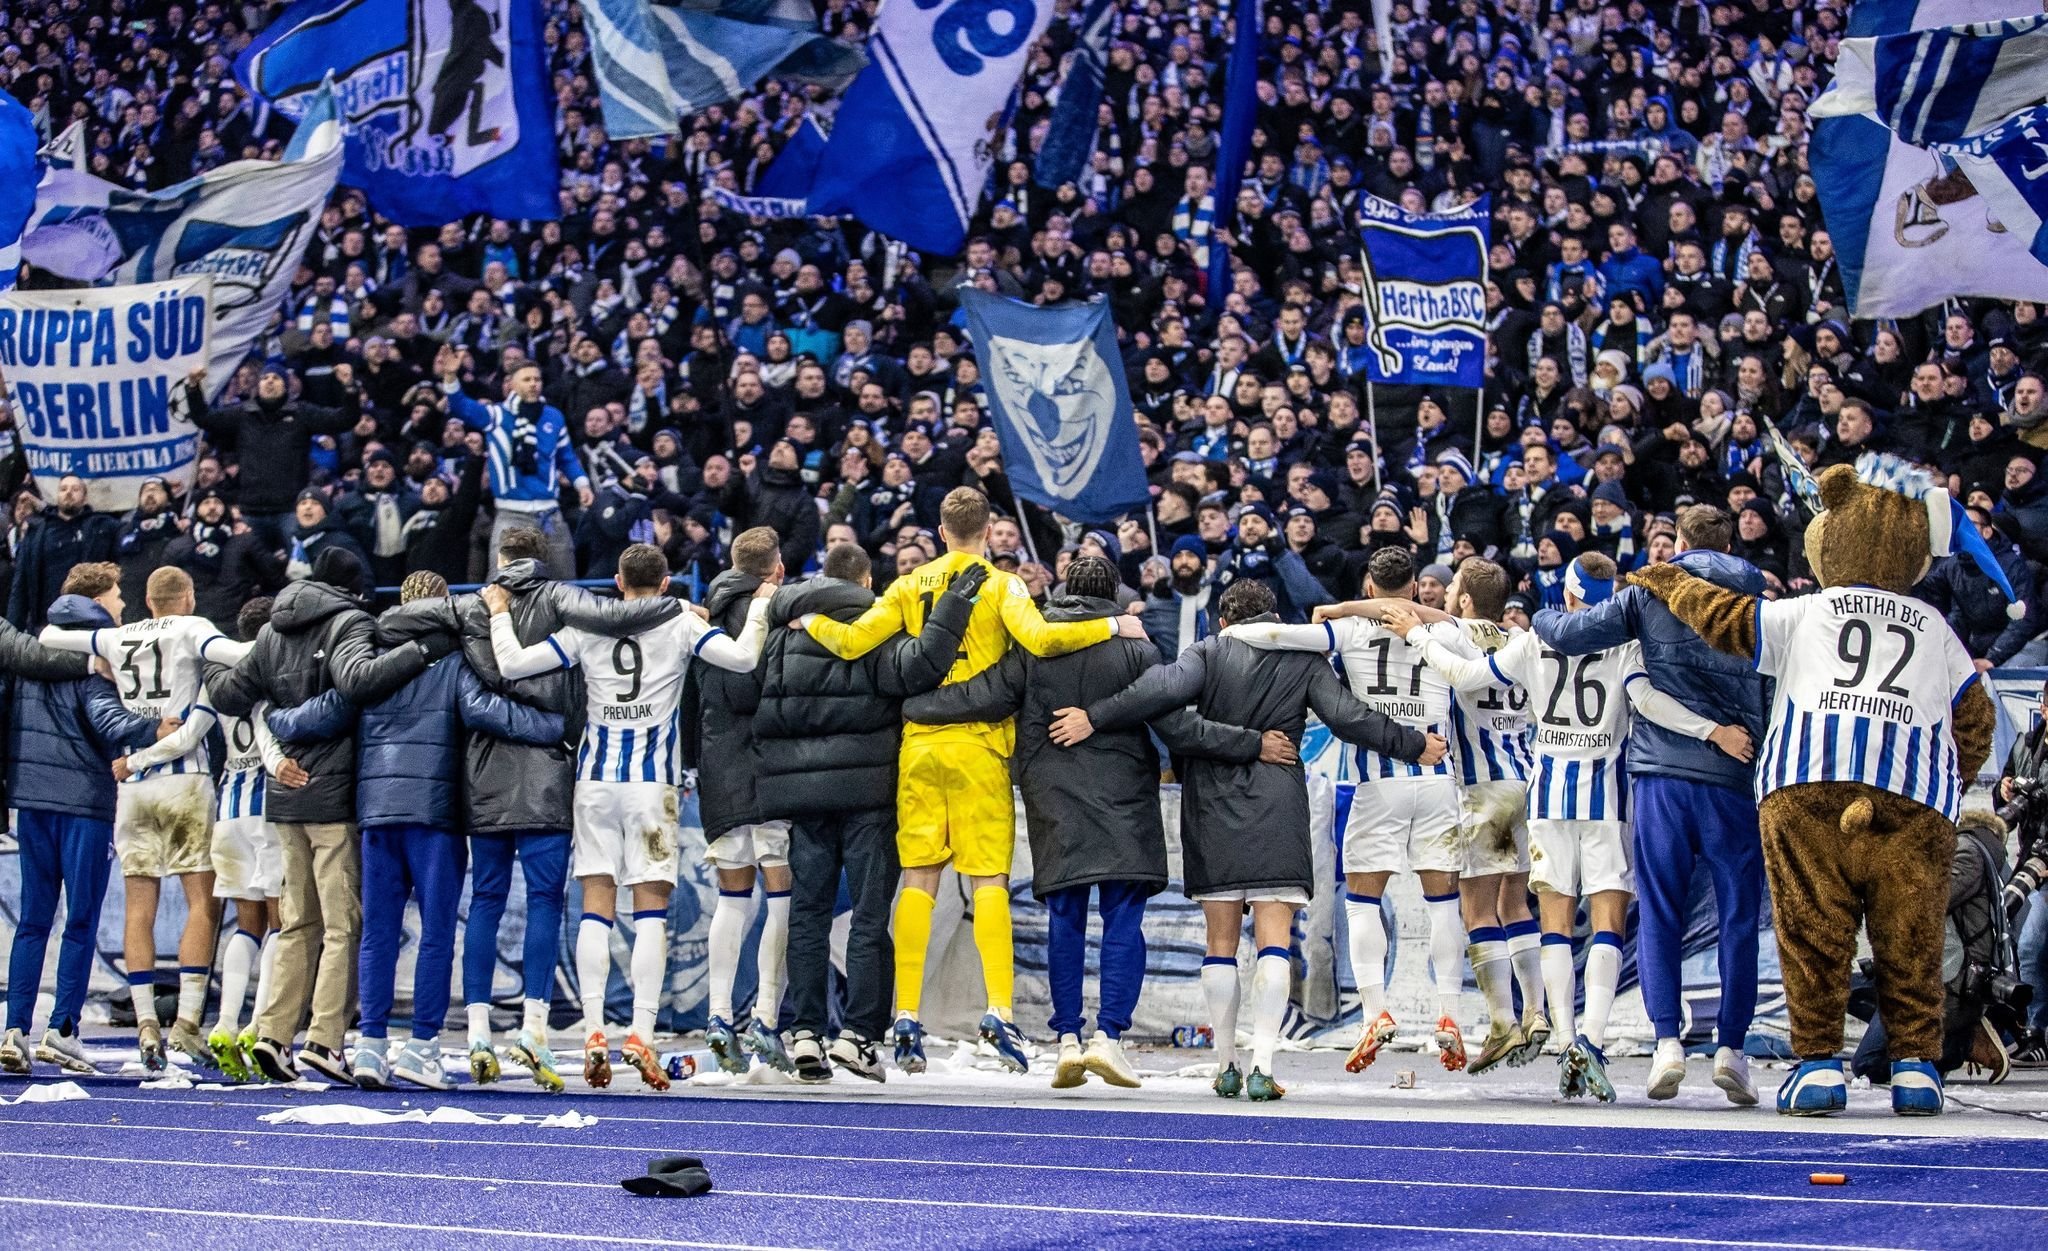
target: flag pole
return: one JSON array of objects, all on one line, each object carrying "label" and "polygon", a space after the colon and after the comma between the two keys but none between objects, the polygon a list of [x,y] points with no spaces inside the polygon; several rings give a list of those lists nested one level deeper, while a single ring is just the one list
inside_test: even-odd
[{"label": "flag pole", "polygon": [[1367,403],[1367,416],[1373,451],[1372,461],[1374,492],[1376,497],[1382,488],[1380,473],[1381,448],[1377,430],[1376,409],[1373,383],[1368,369],[1365,387]]},{"label": "flag pole", "polygon": [[1012,502],[1012,506],[1026,547],[1026,551],[1033,563],[1041,563],[1035,545],[1028,516],[1025,514],[1021,500],[1018,496],[1014,484],[1005,472],[1004,480]]}]

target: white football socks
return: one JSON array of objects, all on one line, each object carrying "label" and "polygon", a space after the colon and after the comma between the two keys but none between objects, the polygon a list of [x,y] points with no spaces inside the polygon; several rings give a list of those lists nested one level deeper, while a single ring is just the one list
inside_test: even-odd
[{"label": "white football socks", "polygon": [[281,930],[270,930],[263,936],[254,1008],[248,1022],[252,1027],[257,1019],[268,1010],[271,998],[280,942]]},{"label": "white football socks", "polygon": [[1385,998],[1384,976],[1388,942],[1380,898],[1346,891],[1345,908],[1348,931],[1348,948],[1353,976],[1358,992],[1363,1025],[1369,1027],[1384,1010]]},{"label": "white football socks", "polygon": [[491,1003],[469,1003],[465,1007],[468,1043],[473,1047],[480,1045],[487,1047],[492,1046],[491,1013]]},{"label": "white football socks", "polygon": [[238,927],[229,938],[222,956],[221,997],[217,1027],[232,1036],[240,1031],[241,1013],[246,999],[250,981],[262,954],[261,935]]},{"label": "white football socks", "polygon": [[1505,928],[1508,958],[1513,967],[1515,981],[1522,995],[1524,1017],[1543,1010],[1546,1003],[1540,954],[1541,940],[1540,927],[1534,919],[1526,918],[1508,923]]},{"label": "white football socks", "polygon": [[734,1015],[733,992],[743,940],[752,923],[754,908],[753,891],[720,889],[709,925],[708,946],[709,1015],[730,1022]]},{"label": "white football socks", "polygon": [[1512,992],[1512,973],[1508,943],[1503,930],[1496,926],[1473,928],[1469,934],[1468,957],[1475,977],[1486,1003],[1490,1022],[1497,1026],[1514,1022]]},{"label": "white football socks", "polygon": [[1201,966],[1200,983],[1209,1011],[1219,1072],[1236,1062],[1237,1019],[1239,1004],[1239,971],[1235,956],[1206,956]]},{"label": "white football socks", "polygon": [[585,912],[579,924],[575,947],[576,963],[583,1016],[583,1031],[586,1035],[603,1031],[605,1027],[604,1007],[611,966],[610,943],[614,923],[608,918]]},{"label": "white football socks", "polygon": [[1461,1005],[1464,975],[1464,949],[1467,939],[1458,893],[1454,890],[1443,896],[1425,896],[1431,939],[1431,969],[1438,1000],[1440,1017],[1456,1018]]},{"label": "white football socks", "polygon": [[664,977],[668,954],[667,913],[664,908],[633,913],[634,929],[631,962],[633,990],[632,1033],[643,1042],[651,1042],[654,1036],[656,1019],[665,990]]},{"label": "white football socks", "polygon": [[1259,950],[1253,985],[1254,1005],[1254,1035],[1253,1068],[1264,1071],[1269,1077],[1274,1074],[1273,1056],[1287,1003],[1291,979],[1291,961],[1286,948],[1268,947]]},{"label": "white football socks", "polygon": [[1585,973],[1585,1008],[1579,1031],[1596,1047],[1603,1047],[1611,1009],[1616,996],[1621,960],[1620,935],[1606,930],[1594,933],[1587,957]]},{"label": "white football socks", "polygon": [[1574,1019],[1575,1005],[1575,973],[1571,940],[1568,936],[1545,933],[1542,940],[1541,957],[1544,985],[1554,1035],[1569,1041],[1577,1037]]},{"label": "white football socks", "polygon": [[791,905],[791,891],[766,891],[764,910],[765,916],[757,957],[758,986],[753,1015],[772,1030],[778,1028],[786,978],[785,969]]}]

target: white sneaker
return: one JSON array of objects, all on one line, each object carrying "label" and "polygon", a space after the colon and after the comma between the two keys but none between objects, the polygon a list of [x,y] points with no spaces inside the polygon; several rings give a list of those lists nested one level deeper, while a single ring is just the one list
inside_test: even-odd
[{"label": "white sneaker", "polygon": [[1685,1076],[1686,1058],[1682,1043],[1676,1038],[1658,1039],[1649,1076],[1647,1094],[1651,1100],[1668,1100],[1675,1097]]},{"label": "white sneaker", "polygon": [[1087,1070],[1113,1086],[1135,1089],[1141,1087],[1141,1082],[1118,1041],[1110,1038],[1102,1030],[1096,1030],[1085,1049],[1084,1061]]},{"label": "white sneaker", "polygon": [[1746,1056],[1742,1052],[1723,1045],[1717,1050],[1714,1060],[1714,1084],[1725,1092],[1730,1102],[1738,1106],[1749,1107],[1757,1105],[1759,1101],[1757,1092],[1750,1075]]},{"label": "white sneaker", "polygon": [[85,1054],[80,1036],[76,1033],[65,1035],[53,1028],[45,1032],[34,1054],[35,1060],[56,1065],[68,1072],[91,1075],[99,1072]]},{"label": "white sneaker", "polygon": [[1071,1033],[1065,1033],[1059,1036],[1059,1054],[1051,1084],[1054,1089],[1066,1089],[1080,1086],[1085,1083],[1089,1071],[1078,1035]]},{"label": "white sneaker", "polygon": [[30,1051],[21,1029],[9,1029],[0,1038],[0,1072],[22,1075],[31,1073]]}]

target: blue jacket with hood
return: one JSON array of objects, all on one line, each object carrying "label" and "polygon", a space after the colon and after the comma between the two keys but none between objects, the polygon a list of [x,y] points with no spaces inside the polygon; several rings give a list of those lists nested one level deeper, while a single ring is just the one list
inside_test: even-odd
[{"label": "blue jacket with hood", "polygon": [[[7,739],[7,801],[15,808],[73,815],[111,823],[115,815],[116,787],[110,762],[156,741],[158,722],[126,711],[113,683],[93,673],[81,678],[63,681],[17,680]],[[48,614],[48,623],[68,629],[111,628],[117,624],[99,603],[78,594],[57,597]]]}]

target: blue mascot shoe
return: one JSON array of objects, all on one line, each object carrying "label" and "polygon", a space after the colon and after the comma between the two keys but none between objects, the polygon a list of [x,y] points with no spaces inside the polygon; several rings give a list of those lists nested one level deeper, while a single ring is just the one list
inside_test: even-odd
[{"label": "blue mascot shoe", "polygon": [[1802,1061],[1780,1086],[1777,1097],[1778,1110],[1781,1114],[1799,1116],[1822,1116],[1844,1111],[1847,1103],[1846,1080],[1842,1063],[1835,1059]]},{"label": "blue mascot shoe", "polygon": [[1935,1065],[1925,1060],[1899,1060],[1892,1063],[1891,1082],[1892,1106],[1895,1114],[1905,1116],[1929,1116],[1941,1114],[1943,1108],[1943,1082]]}]

